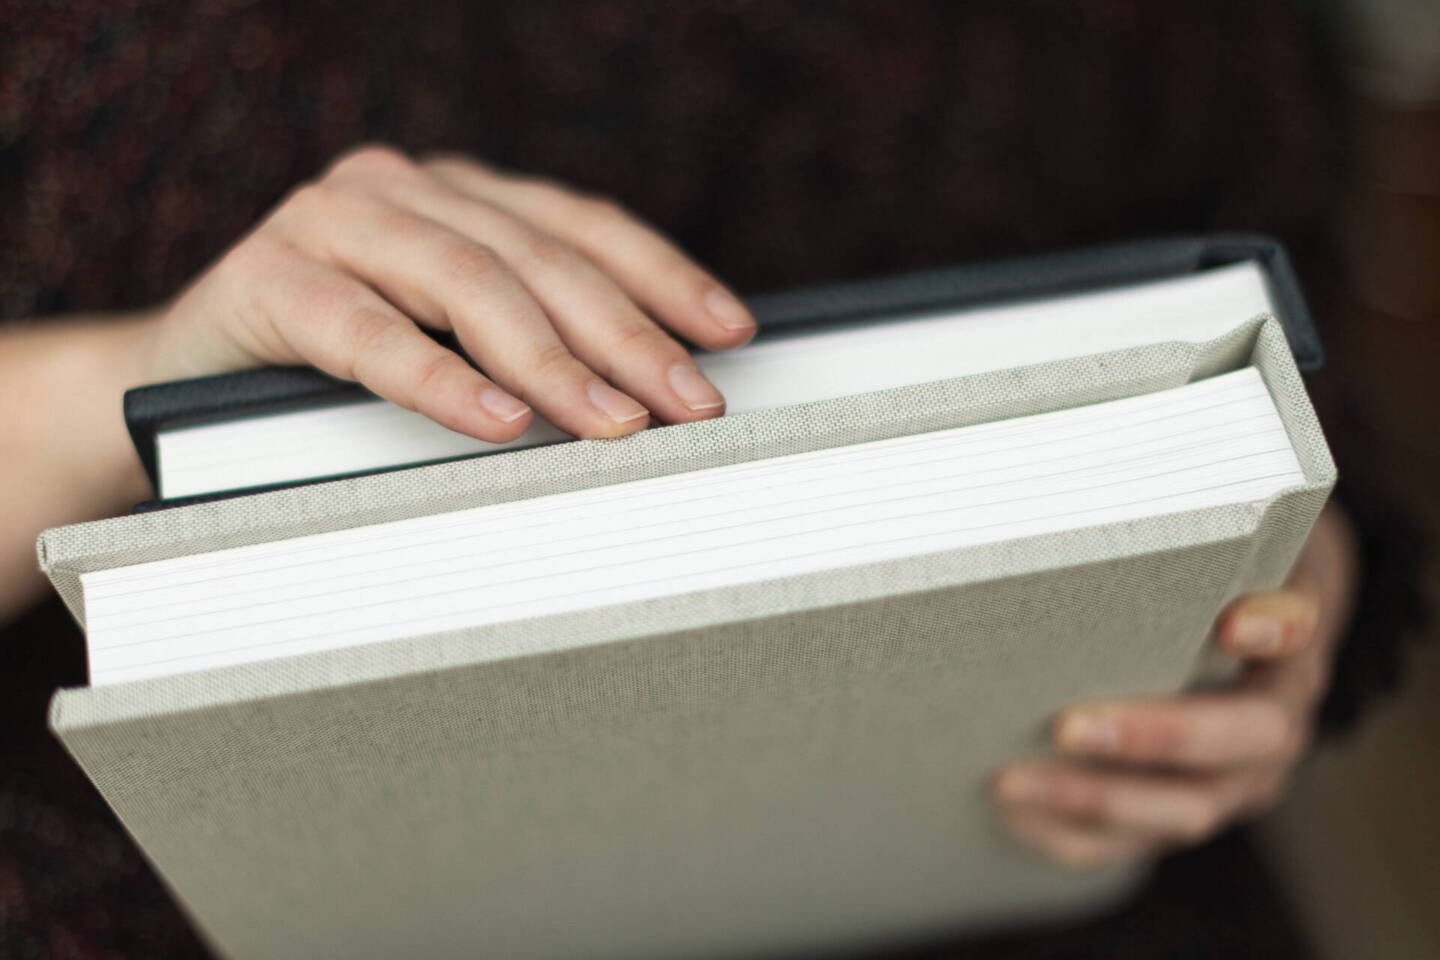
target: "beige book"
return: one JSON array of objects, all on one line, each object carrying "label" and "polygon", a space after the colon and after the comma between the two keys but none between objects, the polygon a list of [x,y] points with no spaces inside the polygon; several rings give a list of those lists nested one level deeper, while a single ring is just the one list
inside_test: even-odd
[{"label": "beige book", "polygon": [[1203,342],[1161,342],[749,412],[610,441],[580,441],[270,492],[46,531],[39,561],[89,635],[92,685],[56,693],[50,722],[213,946],[225,957],[610,957],[737,956],[897,942],[1097,908],[1126,892],[1139,872],[1067,873],[1022,850],[1000,830],[985,785],[997,764],[1047,750],[1047,725],[1060,708],[1083,699],[1178,692],[1206,670],[1213,618],[1237,594],[1280,585],[1334,484],[1335,471],[1278,321],[1258,316]]}]

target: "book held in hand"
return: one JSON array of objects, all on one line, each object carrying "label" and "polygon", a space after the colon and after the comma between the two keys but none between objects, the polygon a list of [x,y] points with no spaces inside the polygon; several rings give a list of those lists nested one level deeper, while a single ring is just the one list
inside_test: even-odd
[{"label": "book held in hand", "polygon": [[88,633],[90,685],[56,693],[50,723],[223,956],[740,956],[883,944],[1095,908],[1133,886],[1136,869],[1068,874],[1020,850],[998,827],[983,788],[997,764],[1046,751],[1049,718],[1077,700],[1176,693],[1210,668],[1210,626],[1234,596],[1280,585],[1334,484],[1334,469],[1296,367],[1318,363],[1318,347],[1281,251],[1263,240],[1216,238],[1129,246],[761,298],[758,342],[699,362],[730,402],[728,416],[607,441],[569,441],[541,422],[506,450],[461,437],[315,373],[267,371],[136,390],[126,402],[133,433],[163,500],[131,516],[45,532],[39,561]]}]

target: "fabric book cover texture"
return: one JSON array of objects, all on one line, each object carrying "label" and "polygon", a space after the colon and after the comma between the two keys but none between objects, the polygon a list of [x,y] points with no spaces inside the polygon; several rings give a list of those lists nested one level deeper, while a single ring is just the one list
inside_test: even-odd
[{"label": "fabric book cover texture", "polygon": [[649,431],[618,442],[580,442],[265,493],[48,531],[39,542],[41,563],[78,619],[85,620],[81,572],[1056,409],[1157,390],[1254,364],[1265,378],[1306,479],[1264,503],[1212,508],[736,587],[113,686],[58,691],[50,723],[218,950],[227,957],[560,956],[618,957],[741,956],[871,944],[1092,907],[1125,890],[1134,873],[1067,874],[1022,851],[998,829],[984,785],[997,764],[1046,750],[1046,726],[1059,708],[1083,699],[1179,691],[1203,669],[1215,613],[1241,592],[1280,585],[1335,482],[1333,465],[1279,322],[1261,317],[1206,345],[1165,344]]}]

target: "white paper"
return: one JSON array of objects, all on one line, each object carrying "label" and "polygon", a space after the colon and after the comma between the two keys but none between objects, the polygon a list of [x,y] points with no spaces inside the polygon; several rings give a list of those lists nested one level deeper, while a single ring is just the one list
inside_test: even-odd
[{"label": "white paper", "polygon": [[[1253,316],[1273,311],[1263,270],[1253,262],[1223,267],[1184,277],[1073,296],[761,340],[733,352],[697,355],[697,363],[727,399],[728,413],[767,409],[1160,342],[1201,342],[1222,335]],[[519,440],[498,446],[449,431],[420,415],[383,401],[363,401],[339,406],[166,431],[156,437],[162,494],[172,498],[361,472],[566,439],[565,433],[539,419]]]},{"label": "white paper", "polygon": [[83,574],[93,686],[690,592],[1224,504],[1259,501],[1304,479],[1276,409],[1257,371],[1249,368],[1171,390],[1058,412],[844,447]]}]

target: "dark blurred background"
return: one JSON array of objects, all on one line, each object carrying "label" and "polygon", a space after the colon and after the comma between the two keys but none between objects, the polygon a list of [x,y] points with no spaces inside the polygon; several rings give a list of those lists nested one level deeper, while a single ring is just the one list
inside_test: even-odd
[{"label": "dark blurred background", "polygon": [[[1366,541],[1372,576],[1324,718],[1331,735],[1284,808],[1261,825],[1167,860],[1135,905],[1118,916],[976,944],[939,944],[923,956],[1426,956],[1440,954],[1440,921],[1425,899],[1440,888],[1440,834],[1430,810],[1440,793],[1440,657],[1420,636],[1422,598],[1437,586],[1423,548],[1440,526],[1437,362],[1440,358],[1440,9],[1432,0],[1154,0],[791,3],[763,2],[284,3],[227,0],[40,3],[0,0],[0,320],[150,305],[172,295],[290,189],[354,143],[383,139],[413,152],[452,148],[612,196],[663,228],[743,293],[1149,235],[1229,229],[1271,232],[1290,244],[1333,361],[1313,385]],[[9,958],[203,956],[182,918],[109,812],[44,730],[45,702],[56,685],[84,682],[82,638],[57,604],[46,605],[0,636],[0,954]]]}]

